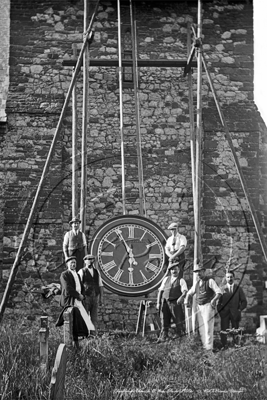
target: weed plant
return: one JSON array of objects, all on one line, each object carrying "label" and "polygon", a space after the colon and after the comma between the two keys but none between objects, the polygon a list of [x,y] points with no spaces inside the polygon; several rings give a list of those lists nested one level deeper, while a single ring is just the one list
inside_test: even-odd
[{"label": "weed plant", "polygon": [[[241,347],[220,351],[215,353],[203,351],[198,336],[186,337],[157,345],[155,337],[140,338],[126,332],[110,332],[93,339],[80,341],[80,350],[68,349],[68,358],[65,382],[65,400],[103,400],[136,399],[140,400],[153,399],[184,399],[211,400],[216,399],[261,400],[266,398],[267,389],[266,376],[266,364],[267,346],[249,340]],[[50,366],[45,374],[40,370],[38,328],[36,323],[4,320],[0,328],[0,400],[48,400],[52,368],[57,348],[62,339],[62,331],[51,326],[49,340],[49,354]]]}]

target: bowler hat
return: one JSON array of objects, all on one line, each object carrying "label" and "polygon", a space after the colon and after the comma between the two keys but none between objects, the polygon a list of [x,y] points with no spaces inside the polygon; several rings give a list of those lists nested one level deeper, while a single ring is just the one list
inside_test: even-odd
[{"label": "bowler hat", "polygon": [[198,272],[202,270],[205,270],[205,267],[200,265],[201,264],[197,264],[194,269],[193,272]]},{"label": "bowler hat", "polygon": [[65,261],[66,265],[69,261],[74,260],[76,261],[76,257],[75,256],[72,256],[68,257]]},{"label": "bowler hat", "polygon": [[69,225],[71,225],[75,222],[81,223],[81,220],[79,218],[75,217],[73,218],[71,218],[73,219],[69,221]]},{"label": "bowler hat", "polygon": [[176,222],[172,222],[168,227],[169,230],[174,229],[176,229],[178,227],[178,223]]},{"label": "bowler hat", "polygon": [[83,259],[84,261],[89,260],[95,260],[95,256],[91,254],[86,255]]}]

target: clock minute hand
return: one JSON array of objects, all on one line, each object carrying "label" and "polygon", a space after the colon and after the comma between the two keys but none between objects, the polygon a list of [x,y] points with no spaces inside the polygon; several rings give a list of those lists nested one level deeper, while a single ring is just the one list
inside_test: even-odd
[{"label": "clock minute hand", "polygon": [[131,249],[126,242],[122,235],[120,230],[118,229],[117,228],[116,232],[121,241],[123,242],[125,246],[128,253],[129,255],[132,250]]}]

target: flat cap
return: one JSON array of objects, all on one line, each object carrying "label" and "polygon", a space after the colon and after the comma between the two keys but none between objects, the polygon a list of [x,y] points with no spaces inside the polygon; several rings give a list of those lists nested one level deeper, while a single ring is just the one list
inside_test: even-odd
[{"label": "flat cap", "polygon": [[95,256],[91,254],[86,255],[83,259],[84,261],[89,260],[95,260]]},{"label": "flat cap", "polygon": [[174,222],[172,222],[168,227],[169,230],[174,229],[176,229],[178,227],[178,223]]}]

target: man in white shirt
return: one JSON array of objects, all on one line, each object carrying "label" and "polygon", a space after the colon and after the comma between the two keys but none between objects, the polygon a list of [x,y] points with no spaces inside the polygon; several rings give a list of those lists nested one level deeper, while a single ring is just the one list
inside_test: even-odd
[{"label": "man in white shirt", "polygon": [[156,307],[160,311],[161,325],[161,334],[158,342],[164,342],[168,337],[168,333],[172,318],[176,326],[176,331],[177,337],[181,337],[184,332],[183,326],[184,318],[184,314],[182,306],[183,301],[188,289],[187,290],[187,285],[184,279],[179,277],[180,270],[179,267],[179,262],[174,263],[167,269],[171,271],[171,274],[165,277],[164,277],[158,292],[157,303]]},{"label": "man in white shirt", "polygon": [[103,285],[101,277],[94,265],[95,258],[92,254],[88,254],[83,258],[85,266],[81,269],[80,269],[78,273],[84,286],[85,290],[84,295],[85,293],[84,305],[86,310],[90,315],[95,328],[97,327],[98,313],[98,308],[99,304],[103,304]]},{"label": "man in white shirt", "polygon": [[200,335],[203,346],[206,350],[213,350],[214,319],[217,300],[222,296],[222,292],[213,279],[206,277],[206,272],[204,267],[200,265],[197,265],[193,272],[197,274],[198,279],[194,285],[190,289],[187,293],[185,301],[185,306],[190,307],[189,301],[193,295],[196,295],[197,313],[197,317]]},{"label": "man in white shirt", "polygon": [[185,256],[184,252],[187,245],[187,241],[186,237],[178,232],[178,223],[174,222],[168,226],[168,230],[172,231],[171,232],[171,236],[167,239],[165,247],[165,252],[169,259],[169,265],[170,265],[177,262],[178,260],[180,263],[180,268],[181,278],[183,275],[183,270],[185,262]]},{"label": "man in white shirt", "polygon": [[76,258],[76,270],[79,271],[83,266],[83,259],[86,254],[87,256],[87,243],[85,234],[80,230],[80,223],[81,221],[77,218],[73,218],[69,223],[71,230],[67,232],[64,236],[63,245],[63,252],[65,257],[65,261],[68,257],[75,256]]}]

